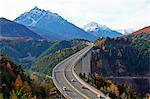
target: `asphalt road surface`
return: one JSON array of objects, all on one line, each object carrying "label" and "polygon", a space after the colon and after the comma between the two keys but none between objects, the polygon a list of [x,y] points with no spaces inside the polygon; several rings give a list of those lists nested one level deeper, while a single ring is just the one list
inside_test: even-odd
[{"label": "asphalt road surface", "polygon": [[[71,56],[60,63],[53,69],[53,79],[54,83],[59,91],[67,98],[78,99],[98,99],[97,94],[93,92],[87,88],[83,88],[81,87],[81,83],[78,81],[77,80],[74,76],[71,70],[72,69],[72,65],[71,65],[77,58],[82,57],[82,54],[87,53],[85,52],[93,47],[91,46],[89,46],[85,48]],[[63,90],[63,87],[66,87],[67,90]],[[74,82],[71,80],[74,79]]]}]

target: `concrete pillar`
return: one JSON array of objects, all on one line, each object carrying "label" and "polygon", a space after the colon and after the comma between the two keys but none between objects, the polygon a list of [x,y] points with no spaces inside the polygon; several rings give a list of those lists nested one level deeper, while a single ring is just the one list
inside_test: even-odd
[{"label": "concrete pillar", "polygon": [[91,74],[91,58],[92,54],[91,56],[92,52],[90,51],[82,57],[76,65],[75,67],[75,71],[79,76],[79,73],[85,73],[87,76],[90,72]]},{"label": "concrete pillar", "polygon": [[75,69],[76,73],[79,75],[79,73],[82,73],[82,60],[81,60],[76,64]]},{"label": "concrete pillar", "polygon": [[87,76],[90,72],[91,74],[91,51],[90,51],[83,57],[82,58],[81,62],[82,60],[82,67],[81,65],[82,69],[82,73],[85,73]]}]

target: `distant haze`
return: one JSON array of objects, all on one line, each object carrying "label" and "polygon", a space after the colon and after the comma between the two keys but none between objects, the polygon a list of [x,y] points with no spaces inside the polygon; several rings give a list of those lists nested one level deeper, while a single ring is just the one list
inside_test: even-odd
[{"label": "distant haze", "polygon": [[150,0],[1,0],[0,3],[0,17],[4,17],[13,20],[17,17],[22,13],[28,11],[34,7],[35,6],[37,6],[42,9],[49,10],[52,12],[58,13],[61,16],[67,20],[78,26],[82,28],[83,27],[88,23],[92,21],[94,21],[103,25],[105,25],[113,29],[117,29],[136,28],[142,28],[142,27],[150,25]]}]

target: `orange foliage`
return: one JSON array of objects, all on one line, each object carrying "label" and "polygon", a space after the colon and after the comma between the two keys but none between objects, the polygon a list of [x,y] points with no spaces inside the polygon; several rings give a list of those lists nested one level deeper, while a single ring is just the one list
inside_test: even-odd
[{"label": "orange foliage", "polygon": [[112,80],[107,80],[107,83],[112,84],[113,83]]},{"label": "orange foliage", "polygon": [[113,94],[115,91],[115,85],[113,83],[110,85],[110,89]]},{"label": "orange foliage", "polygon": [[112,83],[110,86],[110,89],[113,94],[114,92],[116,96],[119,96],[119,91],[117,86]]},{"label": "orange foliage", "polygon": [[106,40],[107,39],[102,38],[104,39],[102,39],[98,41],[98,45],[100,45],[101,46],[105,44]]},{"label": "orange foliage", "polygon": [[119,91],[117,86],[115,86],[115,95],[118,96],[119,96]]},{"label": "orange foliage", "polygon": [[15,86],[20,87],[23,85],[22,79],[21,79],[20,75],[17,75],[16,81],[15,82]]}]

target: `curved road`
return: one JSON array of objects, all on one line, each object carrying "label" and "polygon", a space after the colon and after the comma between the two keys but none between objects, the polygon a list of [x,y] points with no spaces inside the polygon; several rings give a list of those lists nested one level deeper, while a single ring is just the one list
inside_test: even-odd
[{"label": "curved road", "polygon": [[[56,66],[53,70],[53,75],[52,73],[54,83],[59,91],[63,94],[65,98],[80,99],[98,99],[97,94],[89,89],[87,88],[81,88],[81,84],[76,78],[72,72],[73,62],[77,60],[79,58],[83,56],[83,54],[87,53],[87,51],[91,49],[94,46],[89,46],[85,48],[78,52],[61,62],[57,65]],[[65,91],[64,92],[63,87],[66,87],[67,89],[67,91]],[[73,79],[76,81],[74,82],[70,81]],[[105,95],[103,93],[99,93],[103,96]]]}]

